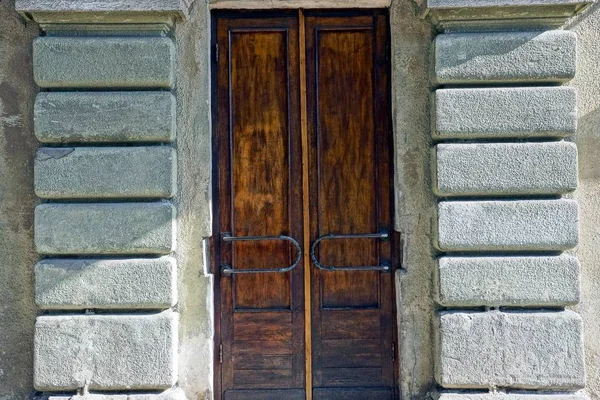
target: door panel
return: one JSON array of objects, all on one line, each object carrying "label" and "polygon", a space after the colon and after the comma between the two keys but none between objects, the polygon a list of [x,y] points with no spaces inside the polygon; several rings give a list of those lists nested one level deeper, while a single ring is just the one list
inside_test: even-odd
[{"label": "door panel", "polygon": [[[395,397],[394,314],[393,272],[399,246],[391,221],[391,134],[389,130],[388,63],[386,59],[387,13],[368,11],[329,14],[275,13],[268,15],[253,13],[226,14],[215,18],[215,33],[219,56],[216,67],[215,176],[217,202],[213,243],[217,320],[217,343],[216,398],[228,400],[251,399],[336,399],[387,400]],[[313,244],[315,262],[309,262],[312,248],[303,248],[300,258],[293,242]],[[371,233],[370,237],[339,236]],[[290,272],[276,271],[294,265]],[[340,267],[336,272],[319,268]]]},{"label": "door panel", "polygon": [[[312,16],[306,17],[307,87],[309,130],[311,226],[311,242],[326,235],[370,234],[391,232],[390,159],[390,143],[387,81],[381,75],[387,75],[385,48],[387,37],[387,22],[385,14],[377,14],[353,18]],[[312,268],[312,347],[314,399],[347,398],[390,398],[395,382],[394,361],[393,274],[375,270],[328,271]],[[392,265],[392,239],[371,238],[341,238],[321,241],[314,255],[321,264],[340,268],[351,267]]]},{"label": "door panel", "polygon": [[[217,120],[219,224],[218,233],[228,233],[235,238],[253,240],[227,241],[219,237],[218,263],[243,272],[252,269],[275,269],[290,266],[296,257],[296,249],[287,241],[260,238],[286,235],[302,241],[302,192],[301,145],[299,131],[298,36],[298,20],[292,17],[260,19],[244,18],[218,19],[217,30],[219,52],[217,93],[218,113]],[[222,275],[220,279],[220,326],[222,363],[221,376],[225,399],[250,398],[271,398],[263,392],[250,389],[283,389],[298,389],[304,394],[303,271],[301,264],[291,272],[251,273]],[[291,398],[299,396],[297,390],[284,395]]]}]

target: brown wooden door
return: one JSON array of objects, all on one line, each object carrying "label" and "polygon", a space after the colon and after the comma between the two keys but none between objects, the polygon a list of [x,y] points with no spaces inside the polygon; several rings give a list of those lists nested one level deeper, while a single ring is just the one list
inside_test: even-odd
[{"label": "brown wooden door", "polygon": [[395,335],[393,272],[397,263],[398,241],[392,225],[391,169],[387,45],[387,16],[382,10],[345,13],[280,13],[273,15],[250,13],[216,15],[214,23],[217,49],[216,73],[215,174],[215,231],[212,262],[216,278],[216,328],[215,377],[218,400],[256,399],[387,400],[396,398]]}]

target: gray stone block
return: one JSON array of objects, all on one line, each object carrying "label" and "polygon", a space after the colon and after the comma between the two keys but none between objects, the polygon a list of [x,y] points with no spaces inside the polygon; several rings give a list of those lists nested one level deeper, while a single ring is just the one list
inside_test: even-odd
[{"label": "gray stone block", "polygon": [[439,358],[436,370],[436,376],[439,384],[446,388],[482,388],[497,387],[531,389],[549,389],[564,390],[582,388],[585,384],[585,369],[583,353],[583,333],[582,321],[579,315],[570,311],[561,312],[536,312],[524,313],[482,312],[478,313],[460,312],[447,312],[440,315],[438,331]]},{"label": "gray stone block", "polygon": [[35,329],[34,348],[34,385],[37,390],[48,391],[60,391],[75,390],[88,385],[90,390],[156,390],[169,388],[176,382],[177,372],[177,314],[167,311],[159,314],[143,315],[84,315],[42,316],[37,318]]},{"label": "gray stone block", "polygon": [[33,46],[34,77],[37,84],[43,88],[172,88],[174,79],[175,48],[171,39],[164,37],[102,37],[98,36],[78,37],[68,37],[49,36],[36,39]]},{"label": "gray stone block", "polygon": [[499,394],[487,393],[483,394],[479,393],[475,394],[471,393],[443,393],[438,395],[437,400],[590,400],[585,394],[565,394],[553,393],[535,394],[513,393],[508,394],[498,393]]},{"label": "gray stone block", "polygon": [[508,143],[486,144],[438,144],[435,149],[435,167],[433,171],[434,192],[440,196],[482,196],[559,194],[571,192],[577,188],[578,178],[577,148],[575,144],[566,142],[551,142],[549,143]]},{"label": "gray stone block", "polygon": [[438,224],[436,246],[440,251],[558,251],[574,248],[578,243],[578,204],[572,200],[555,200],[479,201],[452,201],[438,203]]},{"label": "gray stone block", "polygon": [[592,4],[594,0],[427,0],[427,7],[428,15],[440,29],[496,29],[500,30],[521,29],[525,26],[530,27],[540,27],[545,29],[549,26],[560,27],[571,17],[582,10],[587,4]]},{"label": "gray stone block", "polygon": [[460,33],[438,35],[435,40],[435,79],[441,84],[516,83],[523,82],[564,82],[574,78],[576,70],[576,35],[571,31],[553,30],[551,31]]},{"label": "gray stone block", "polygon": [[83,198],[167,198],[175,196],[177,184],[175,150],[169,146],[147,146],[143,147],[109,147],[39,148],[34,161],[34,183],[36,195],[42,198],[54,199]]},{"label": "gray stone block", "polygon": [[437,139],[456,139],[479,138],[488,139],[542,137],[564,137],[574,134],[577,128],[577,96],[576,89],[571,87],[530,87],[526,88],[491,88],[469,89],[440,89],[435,92],[434,121],[433,136]]},{"label": "gray stone block", "polygon": [[175,304],[177,299],[176,288],[176,260],[170,257],[151,259],[44,259],[35,265],[35,294],[36,304],[43,309],[59,310],[96,309],[166,309]]},{"label": "gray stone block", "polygon": [[497,257],[443,257],[438,260],[438,302],[442,305],[448,307],[507,306],[561,306],[578,304],[580,297],[579,265],[576,257],[566,255],[556,256]]},{"label": "gray stone block", "polygon": [[180,389],[172,389],[161,393],[155,394],[140,394],[136,393],[124,394],[93,394],[69,396],[59,395],[51,395],[44,398],[43,400],[186,400],[184,392]]},{"label": "gray stone block", "polygon": [[45,92],[39,93],[36,99],[34,111],[34,128],[37,139],[44,143],[93,142],[172,142],[175,135],[175,123],[176,103],[174,95],[167,92]]},{"label": "gray stone block", "polygon": [[42,254],[57,255],[132,254],[167,254],[175,248],[175,210],[172,204],[167,202],[155,203],[93,203],[71,204],[42,204],[35,209],[35,243],[37,251]]}]

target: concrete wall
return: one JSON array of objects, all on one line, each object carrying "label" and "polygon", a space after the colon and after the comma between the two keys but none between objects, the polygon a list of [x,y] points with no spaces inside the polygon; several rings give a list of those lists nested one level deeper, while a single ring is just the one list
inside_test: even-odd
[{"label": "concrete wall", "polygon": [[598,71],[600,60],[600,4],[595,4],[590,10],[571,21],[566,28],[578,34],[578,69],[577,76],[570,84],[578,89],[578,108],[579,116],[577,134],[571,139],[577,144],[579,152],[579,187],[575,195],[580,207],[580,243],[577,252],[582,271],[582,296],[579,311],[584,321],[584,337],[587,374],[587,391],[591,399],[600,399],[600,245],[600,82]]},{"label": "concrete wall", "polygon": [[33,158],[38,145],[33,133],[33,102],[37,90],[32,78],[32,41],[38,34],[38,27],[34,24],[27,24],[14,10],[14,0],[0,1],[0,235],[0,365],[0,400],[26,400],[32,390],[33,358],[33,334],[36,311],[33,300],[33,267],[37,259],[33,246],[33,211],[37,201],[33,191]]}]

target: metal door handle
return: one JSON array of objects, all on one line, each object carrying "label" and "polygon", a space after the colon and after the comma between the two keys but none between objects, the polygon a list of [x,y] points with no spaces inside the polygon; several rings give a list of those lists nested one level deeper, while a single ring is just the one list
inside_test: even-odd
[{"label": "metal door handle", "polygon": [[287,241],[293,244],[297,252],[297,257],[293,264],[284,268],[269,268],[247,269],[234,269],[234,267],[226,264],[221,266],[221,273],[225,275],[236,274],[263,273],[285,273],[291,271],[297,267],[302,257],[302,250],[298,242],[291,237],[285,235],[273,236],[233,236],[229,233],[222,233],[221,237],[224,242],[245,241],[271,241],[276,240],[283,241]]},{"label": "metal door handle", "polygon": [[310,255],[311,259],[317,268],[326,271],[382,271],[389,272],[391,269],[387,263],[382,263],[382,265],[372,266],[327,266],[320,263],[315,255],[316,249],[320,242],[324,240],[335,239],[358,239],[367,238],[388,239],[389,235],[385,230],[379,233],[363,234],[330,234],[321,236],[315,240],[311,247]]}]

